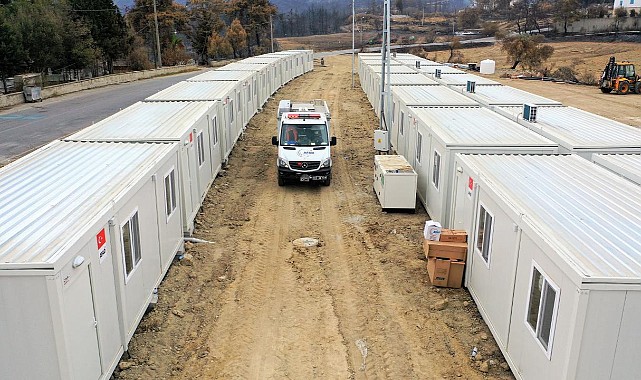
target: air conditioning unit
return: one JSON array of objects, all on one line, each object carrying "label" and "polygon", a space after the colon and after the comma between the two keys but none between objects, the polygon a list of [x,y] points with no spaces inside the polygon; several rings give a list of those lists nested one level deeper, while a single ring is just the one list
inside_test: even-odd
[{"label": "air conditioning unit", "polygon": [[533,123],[536,122],[537,110],[538,107],[536,105],[528,104],[524,104],[523,109],[523,119]]},{"label": "air conditioning unit", "polygon": [[441,78],[441,69],[435,69],[435,74],[434,74],[436,78]]},{"label": "air conditioning unit", "polygon": [[469,93],[474,93],[475,91],[475,86],[476,82],[474,81],[467,81],[466,90]]},{"label": "air conditioning unit", "polygon": [[421,65],[421,62],[419,61],[415,61],[415,67],[418,69],[420,69]]}]

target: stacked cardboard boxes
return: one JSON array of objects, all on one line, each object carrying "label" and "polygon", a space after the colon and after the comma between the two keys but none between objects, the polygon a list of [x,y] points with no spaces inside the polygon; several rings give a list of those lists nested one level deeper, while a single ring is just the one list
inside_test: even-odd
[{"label": "stacked cardboard boxes", "polygon": [[440,236],[439,241],[434,241],[425,239],[423,246],[425,255],[428,261],[427,267],[430,280],[434,286],[456,288],[460,288],[462,284],[465,262],[467,254],[467,235],[465,231],[459,230],[442,229]]}]

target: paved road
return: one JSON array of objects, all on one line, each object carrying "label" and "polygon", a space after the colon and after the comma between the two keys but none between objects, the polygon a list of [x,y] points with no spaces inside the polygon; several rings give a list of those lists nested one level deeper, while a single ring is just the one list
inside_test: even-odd
[{"label": "paved road", "polygon": [[45,100],[41,103],[25,104],[0,112],[0,165],[8,163],[17,157],[57,139],[61,138],[86,127],[124,108],[178,82],[198,74],[198,71],[144,80],[83,91]]}]

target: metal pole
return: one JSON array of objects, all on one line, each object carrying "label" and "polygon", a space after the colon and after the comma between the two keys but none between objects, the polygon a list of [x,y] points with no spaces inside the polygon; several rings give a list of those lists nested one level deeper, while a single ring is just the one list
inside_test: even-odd
[{"label": "metal pole", "polygon": [[[391,9],[390,0],[384,0],[385,4],[384,6],[383,29],[383,38],[381,52],[382,65],[381,82],[381,92],[380,115],[381,129],[390,131],[391,127],[391,110],[390,75],[391,71],[390,62],[390,27]],[[388,136],[388,151],[391,151],[391,136]]]},{"label": "metal pole", "polygon": [[352,0],[352,88],[356,87],[355,86],[354,79],[355,55],[355,2],[356,1]]},{"label": "metal pole", "polygon": [[156,41],[157,57],[156,68],[158,68],[162,67],[161,49],[160,46],[159,33],[158,20],[157,15],[156,0],[153,0],[153,5],[154,17]]},{"label": "metal pole", "polygon": [[273,25],[272,16],[270,13],[270,32],[271,50],[272,54],[274,52],[274,48],[273,31]]}]

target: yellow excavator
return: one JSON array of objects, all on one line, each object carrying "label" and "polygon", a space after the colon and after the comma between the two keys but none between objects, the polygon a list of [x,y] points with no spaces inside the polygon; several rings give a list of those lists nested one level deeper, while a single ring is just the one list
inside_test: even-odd
[{"label": "yellow excavator", "polygon": [[633,92],[638,94],[641,93],[641,81],[639,77],[636,73],[634,64],[628,61],[616,62],[615,57],[610,57],[610,60],[603,71],[599,85],[600,85],[600,90],[604,93],[610,93],[614,91],[618,94],[624,95]]}]

